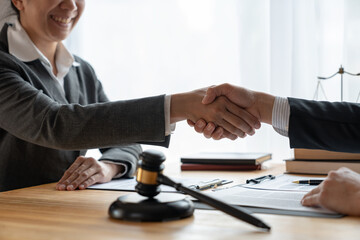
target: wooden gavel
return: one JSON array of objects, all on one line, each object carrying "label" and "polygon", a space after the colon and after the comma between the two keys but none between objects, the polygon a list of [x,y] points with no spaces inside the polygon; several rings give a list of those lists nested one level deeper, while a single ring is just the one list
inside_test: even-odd
[{"label": "wooden gavel", "polygon": [[164,166],[163,162],[167,159],[162,152],[154,150],[147,150],[142,153],[139,160],[136,178],[137,182],[135,189],[140,195],[148,197],[153,198],[161,192],[159,185],[162,184],[173,187],[179,191],[187,194],[209,205],[214,208],[224,212],[234,217],[260,228],[265,229],[269,231],[271,227],[267,225],[259,219],[253,216],[249,213],[243,209],[239,207],[235,207],[201,193],[193,190],[184,186],[180,183],[175,182],[163,174]]}]

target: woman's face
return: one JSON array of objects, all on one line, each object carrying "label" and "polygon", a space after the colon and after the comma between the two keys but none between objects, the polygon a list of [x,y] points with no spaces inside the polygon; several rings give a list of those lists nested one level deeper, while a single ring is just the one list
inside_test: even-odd
[{"label": "woman's face", "polygon": [[85,7],[85,0],[12,0],[14,4],[20,11],[20,21],[23,27],[35,44],[38,43],[46,43],[59,42],[65,39],[70,33],[78,21]]}]

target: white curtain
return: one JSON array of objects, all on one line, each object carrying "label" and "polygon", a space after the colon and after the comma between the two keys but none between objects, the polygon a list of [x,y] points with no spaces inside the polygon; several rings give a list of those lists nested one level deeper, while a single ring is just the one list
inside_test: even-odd
[{"label": "white curtain", "polygon": [[[164,0],[87,0],[85,13],[78,26],[67,43],[71,50],[90,62],[95,69],[110,99],[115,100],[142,97],[166,93],[170,94],[226,82],[277,95],[313,99],[317,83],[317,76],[328,76],[336,72],[342,63],[346,71],[355,73],[360,72],[360,44],[359,21],[360,1],[354,0]],[[216,141],[203,138],[183,122],[177,124],[169,150],[174,157],[199,151],[251,151],[272,152],[274,159],[279,161],[291,157],[288,139],[278,135],[270,126],[264,124],[254,136],[234,141],[226,140]],[[360,89],[360,78],[344,75],[344,101],[355,101]],[[331,80],[322,82],[328,100],[335,101],[340,99],[340,75]],[[325,99],[320,93],[318,99]]]}]

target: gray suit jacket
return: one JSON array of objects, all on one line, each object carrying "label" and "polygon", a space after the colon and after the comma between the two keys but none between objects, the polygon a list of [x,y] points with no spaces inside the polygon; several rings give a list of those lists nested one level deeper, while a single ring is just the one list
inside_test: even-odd
[{"label": "gray suit jacket", "polygon": [[168,146],[170,137],[165,137],[164,102],[164,96],[160,96],[124,101],[109,102],[98,79],[90,65],[78,57],[74,58],[81,66],[71,68],[64,80],[65,95],[50,76],[39,60],[24,63],[8,53],[7,32],[6,24],[0,34],[0,191],[30,186],[58,181],[66,170],[80,154],[85,154],[85,149],[100,148],[103,153],[101,160],[119,161],[128,165],[129,170],[127,177],[134,173],[141,147],[137,142]]}]

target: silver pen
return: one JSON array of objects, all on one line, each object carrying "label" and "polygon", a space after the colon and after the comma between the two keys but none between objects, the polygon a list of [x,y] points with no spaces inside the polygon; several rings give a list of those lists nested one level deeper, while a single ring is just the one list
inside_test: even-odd
[{"label": "silver pen", "polygon": [[219,185],[222,185],[223,180],[219,179],[215,179],[207,182],[200,183],[194,187],[199,190],[204,190],[210,188],[215,187]]}]

